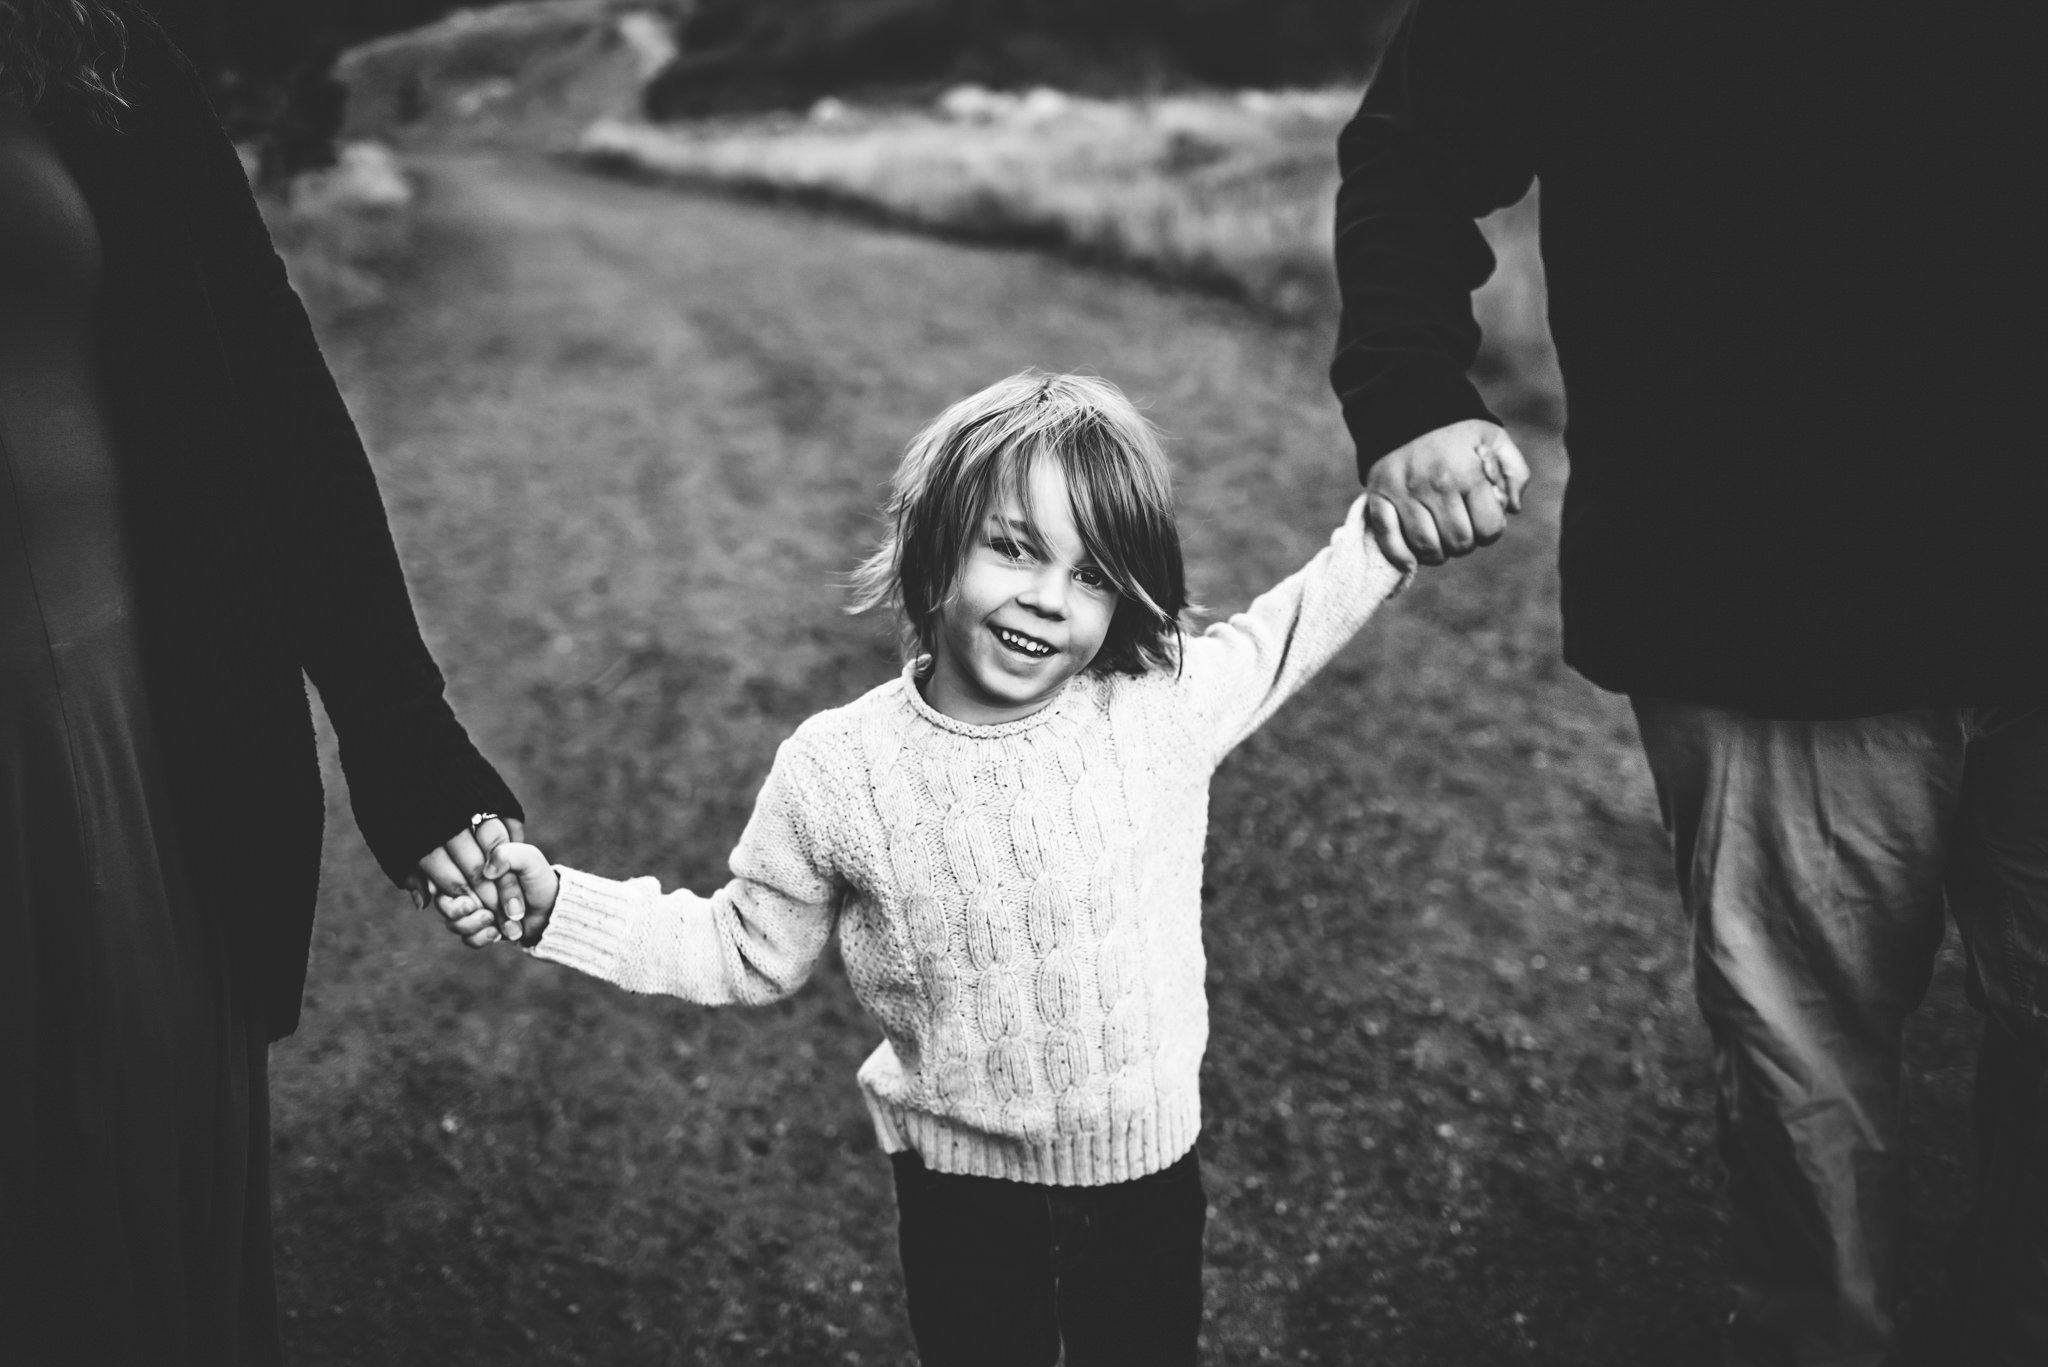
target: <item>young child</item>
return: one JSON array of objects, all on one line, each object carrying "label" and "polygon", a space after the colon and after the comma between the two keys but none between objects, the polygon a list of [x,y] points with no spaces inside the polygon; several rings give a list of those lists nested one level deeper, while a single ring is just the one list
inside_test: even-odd
[{"label": "young child", "polygon": [[[1362,527],[1360,503],[1311,562],[1229,621],[1184,635],[1186,592],[1167,467],[1155,430],[1109,382],[1025,371],[951,407],[913,441],[893,481],[890,533],[856,577],[861,606],[895,605],[912,659],[899,677],[805,723],[780,747],[730,864],[734,879],[709,897],[550,866],[532,845],[499,844],[484,874],[506,880],[509,929],[538,955],[629,988],[708,1004],[772,1002],[799,989],[836,930],[854,989],[885,1035],[858,1075],[880,1143],[894,1164],[910,1319],[925,1367],[965,1364],[1088,1364],[1193,1363],[1199,1325],[1205,1200],[1194,1152],[1207,1021],[1200,914],[1209,782],[1217,764],[1327,661],[1401,581]],[[453,930],[475,944],[496,938],[491,913],[466,896],[439,902]]]}]

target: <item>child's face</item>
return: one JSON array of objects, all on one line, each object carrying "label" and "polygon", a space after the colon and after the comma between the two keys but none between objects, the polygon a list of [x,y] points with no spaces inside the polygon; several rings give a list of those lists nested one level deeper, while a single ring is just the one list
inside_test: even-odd
[{"label": "child's face", "polygon": [[948,716],[975,724],[996,724],[1029,715],[1049,703],[1066,681],[1087,667],[1103,645],[1119,596],[1089,557],[1073,520],[1065,478],[1054,461],[1035,461],[1028,482],[1035,527],[1027,525],[1023,504],[1013,492],[999,497],[976,532],[950,598],[940,608],[932,672],[924,690],[929,705]]}]

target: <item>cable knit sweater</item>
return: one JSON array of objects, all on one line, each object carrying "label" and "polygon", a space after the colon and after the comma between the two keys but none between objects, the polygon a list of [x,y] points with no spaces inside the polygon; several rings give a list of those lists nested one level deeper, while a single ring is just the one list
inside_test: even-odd
[{"label": "cable knit sweater", "polygon": [[915,1150],[933,1170],[1051,1184],[1090,1185],[1129,1180],[1165,1168],[1192,1147],[1199,1125],[1198,1071],[1208,1035],[1199,903],[1209,784],[1215,766],[1328,660],[1401,581],[1361,528],[1361,499],[1324,550],[1244,612],[1187,639],[1178,674],[1078,675],[1040,712],[1002,725],[972,725],[937,713],[922,700],[912,670],[847,705],[810,718],[780,747],[730,865],[734,879],[710,897],[663,891],[652,877],[617,882],[567,868],[537,954],[638,992],[660,992],[704,1004],[765,1003],[793,993],[814,969],[836,925],[851,984],[886,1036],[858,1075],[882,1148]]}]

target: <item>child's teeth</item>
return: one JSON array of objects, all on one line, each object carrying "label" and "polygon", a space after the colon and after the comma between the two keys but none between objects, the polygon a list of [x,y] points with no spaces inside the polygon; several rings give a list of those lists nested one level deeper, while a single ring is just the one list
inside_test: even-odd
[{"label": "child's teeth", "polygon": [[1003,639],[1031,653],[1036,654],[1048,653],[1050,649],[1006,629],[1001,632]]}]

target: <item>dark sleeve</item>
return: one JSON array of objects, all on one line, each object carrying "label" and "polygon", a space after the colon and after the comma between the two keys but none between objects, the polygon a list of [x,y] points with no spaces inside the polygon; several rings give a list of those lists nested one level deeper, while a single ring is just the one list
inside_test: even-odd
[{"label": "dark sleeve", "polygon": [[1494,270],[1494,257],[1474,220],[1521,198],[1536,173],[1524,128],[1530,101],[1526,73],[1541,69],[1523,44],[1535,36],[1515,0],[1419,0],[1399,30],[1356,115],[1340,135],[1335,255],[1343,309],[1331,377],[1355,443],[1361,476],[1376,459],[1424,433],[1468,418],[1494,419],[1467,377],[1481,341],[1470,297]]},{"label": "dark sleeve", "polygon": [[288,637],[333,722],[357,824],[387,875],[400,882],[421,858],[483,810],[524,817],[507,785],[473,745],[445,698],[443,677],[421,638],[371,465],[304,312],[275,250],[239,160],[192,79],[165,90],[181,151],[214,326],[252,437],[250,457],[269,553],[282,581],[272,599],[289,606]]}]

